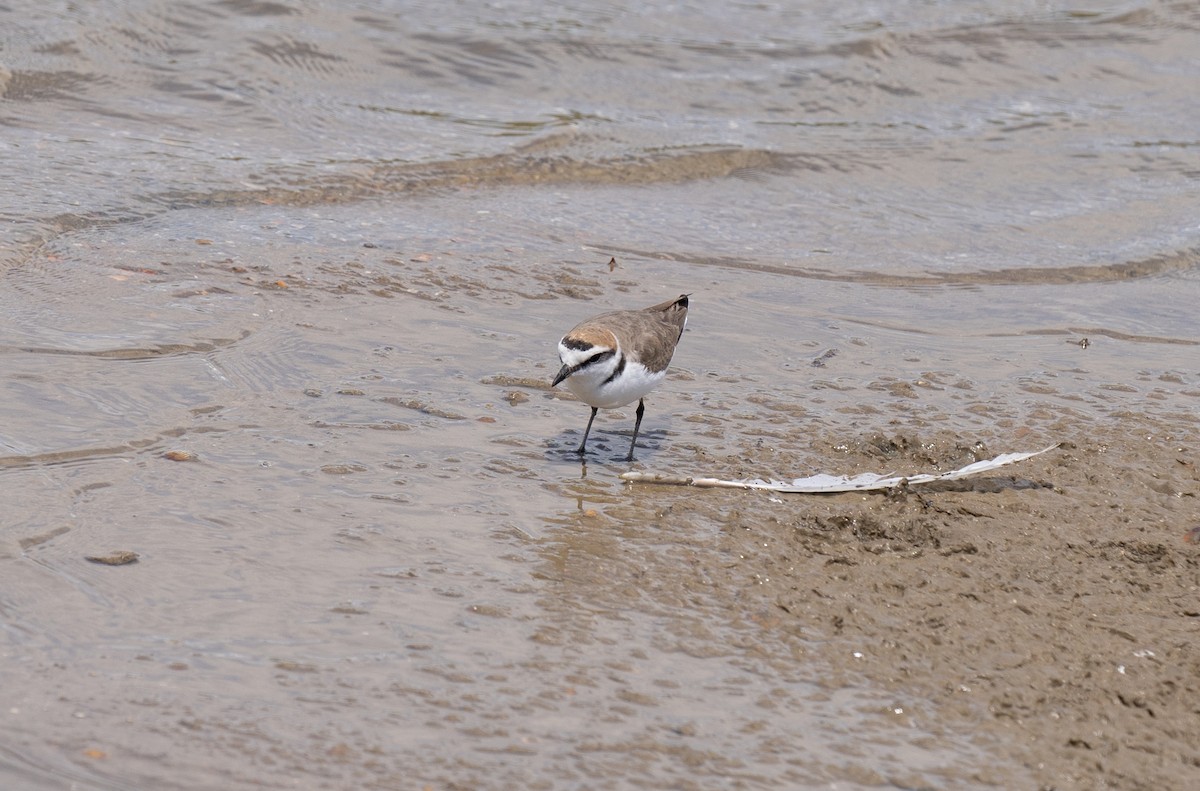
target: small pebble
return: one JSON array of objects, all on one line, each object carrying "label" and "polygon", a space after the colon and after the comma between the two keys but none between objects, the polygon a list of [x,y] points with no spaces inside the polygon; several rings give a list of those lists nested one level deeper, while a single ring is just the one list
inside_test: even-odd
[{"label": "small pebble", "polygon": [[90,562],[106,565],[124,565],[134,563],[138,561],[139,557],[138,553],[126,550],[121,550],[102,555],[89,555],[84,558]]}]

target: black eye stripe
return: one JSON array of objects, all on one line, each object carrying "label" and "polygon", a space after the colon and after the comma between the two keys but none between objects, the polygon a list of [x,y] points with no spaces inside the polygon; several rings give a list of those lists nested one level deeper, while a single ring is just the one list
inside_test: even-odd
[{"label": "black eye stripe", "polygon": [[577,366],[578,369],[582,369],[611,358],[616,353],[615,350],[610,349],[594,355]]},{"label": "black eye stripe", "polygon": [[[595,354],[591,357],[571,367],[567,375],[572,375],[597,363],[605,360],[616,354],[616,350],[611,349]],[[622,356],[618,369],[618,373],[624,366],[624,357]]]}]

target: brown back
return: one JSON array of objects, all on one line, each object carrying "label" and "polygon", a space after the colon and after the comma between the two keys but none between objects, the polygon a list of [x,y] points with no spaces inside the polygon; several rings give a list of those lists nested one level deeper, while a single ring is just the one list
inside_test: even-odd
[{"label": "brown back", "polygon": [[577,337],[594,336],[609,330],[616,335],[624,352],[632,359],[640,362],[652,371],[661,371],[666,369],[685,327],[688,310],[688,294],[641,310],[617,311],[601,314],[584,321],[569,333]]}]

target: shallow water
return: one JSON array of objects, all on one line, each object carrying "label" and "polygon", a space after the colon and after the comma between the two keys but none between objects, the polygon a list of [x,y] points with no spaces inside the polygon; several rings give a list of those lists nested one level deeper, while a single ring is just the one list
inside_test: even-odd
[{"label": "shallow water", "polygon": [[[556,338],[586,314],[693,293],[692,314],[669,379],[648,403],[638,466],[710,474],[715,460],[775,478],[840,469],[812,449],[815,436],[857,438],[907,425],[964,435],[1052,436],[1064,417],[1103,422],[1131,413],[1186,426],[1200,392],[1195,78],[1200,14],[1189,4],[904,3],[671,7],[516,4],[479,10],[438,6],[146,2],[22,7],[0,35],[1,215],[0,626],[7,715],[0,715],[0,770],[12,788],[483,787],[809,787],[940,786],[1023,776],[978,735],[951,731],[913,702],[831,671],[820,636],[781,629],[770,583],[757,575],[719,510],[691,506],[692,493],[620,485],[632,409],[600,416],[586,467],[572,455],[588,410],[549,388]],[[812,469],[762,469],[780,448],[810,458]],[[84,560],[122,548],[140,553],[136,565],[105,567]]]}]

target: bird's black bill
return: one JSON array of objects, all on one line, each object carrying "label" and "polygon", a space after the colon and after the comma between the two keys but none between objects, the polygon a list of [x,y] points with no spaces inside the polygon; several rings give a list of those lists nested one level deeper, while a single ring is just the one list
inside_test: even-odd
[{"label": "bird's black bill", "polygon": [[[552,387],[556,385],[576,372],[602,362],[615,355],[617,350],[612,349],[608,349],[603,351],[598,352],[587,359],[574,366],[569,366],[564,364],[556,376],[552,383]],[[623,359],[619,367],[623,370],[624,364]]]}]

